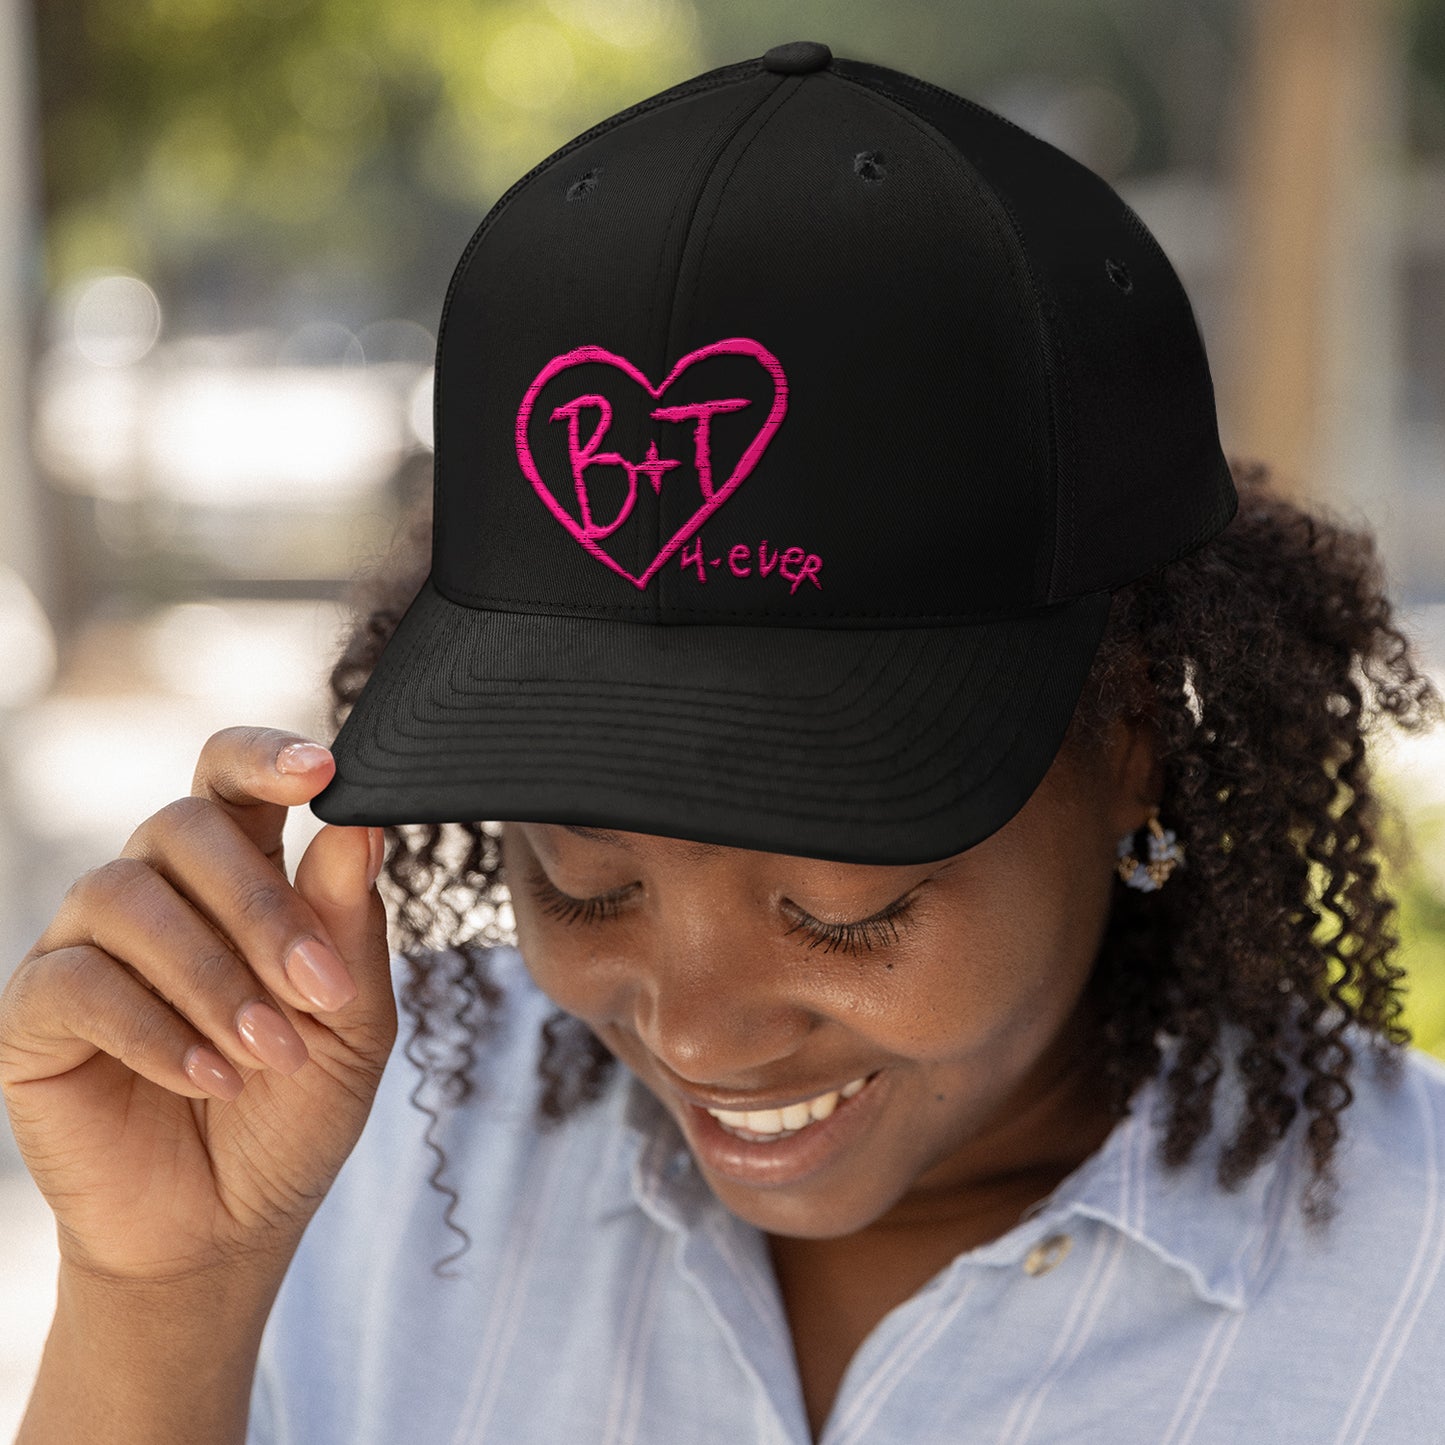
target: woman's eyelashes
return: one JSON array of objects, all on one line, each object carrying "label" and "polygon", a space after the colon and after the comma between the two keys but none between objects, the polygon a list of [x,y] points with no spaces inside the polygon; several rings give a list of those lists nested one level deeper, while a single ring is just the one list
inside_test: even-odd
[{"label": "woman's eyelashes", "polygon": [[592,898],[579,900],[561,892],[540,869],[531,868],[525,874],[529,891],[544,913],[557,918],[564,923],[586,926],[617,916],[622,900],[638,889],[633,883]]},{"label": "woman's eyelashes", "polygon": [[[821,947],[825,952],[863,953],[898,942],[900,924],[906,920],[915,902],[916,889],[864,920],[833,924],[814,918],[786,899],[782,907],[795,919],[785,935],[802,934],[809,949]],[[560,891],[538,867],[525,870],[527,888],[543,913],[567,925],[588,927],[618,916],[623,902],[641,887],[634,883],[590,898],[577,899]]]},{"label": "woman's eyelashes", "polygon": [[791,904],[787,907],[798,916],[787,934],[801,932],[807,936],[809,949],[821,947],[827,952],[859,953],[885,947],[897,942],[900,924],[913,909],[914,895],[907,895],[879,913],[860,921],[837,924],[824,922],[813,918]]}]

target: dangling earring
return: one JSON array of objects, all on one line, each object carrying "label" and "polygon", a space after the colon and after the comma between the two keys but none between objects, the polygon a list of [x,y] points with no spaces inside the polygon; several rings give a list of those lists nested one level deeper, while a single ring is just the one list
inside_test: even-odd
[{"label": "dangling earring", "polygon": [[1118,859],[1117,870],[1125,885],[1145,892],[1157,890],[1168,879],[1176,864],[1184,866],[1184,848],[1177,843],[1175,831],[1161,828],[1157,806],[1152,808],[1148,823],[1151,833],[1149,840],[1149,862],[1142,865],[1132,851],[1135,833],[1126,834],[1118,842]]}]

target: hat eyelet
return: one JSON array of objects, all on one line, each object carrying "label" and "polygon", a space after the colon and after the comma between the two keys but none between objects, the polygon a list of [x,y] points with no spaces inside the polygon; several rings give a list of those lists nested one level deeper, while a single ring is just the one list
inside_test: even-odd
[{"label": "hat eyelet", "polygon": [[1130,293],[1133,288],[1133,281],[1126,264],[1106,257],[1105,264],[1106,272],[1116,287],[1126,294]]},{"label": "hat eyelet", "polygon": [[853,161],[854,174],[866,182],[879,182],[886,177],[886,168],[883,155],[876,151],[863,151],[856,154]]},{"label": "hat eyelet", "polygon": [[570,202],[584,198],[595,190],[600,185],[601,167],[593,167],[573,182],[566,192],[566,200]]}]

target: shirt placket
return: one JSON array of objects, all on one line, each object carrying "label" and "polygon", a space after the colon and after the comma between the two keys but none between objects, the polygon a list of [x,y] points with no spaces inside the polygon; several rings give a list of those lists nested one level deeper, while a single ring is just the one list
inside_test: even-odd
[{"label": "shirt placket", "polygon": [[761,1445],[813,1445],[784,1309],[761,1232],[737,1219],[711,1195],[684,1148],[665,1156],[643,1157],[638,1200],[654,1220],[680,1237],[674,1259],[679,1276],[698,1297],[717,1328],[751,1398],[751,1409],[735,1412],[748,1420],[746,1438]]}]

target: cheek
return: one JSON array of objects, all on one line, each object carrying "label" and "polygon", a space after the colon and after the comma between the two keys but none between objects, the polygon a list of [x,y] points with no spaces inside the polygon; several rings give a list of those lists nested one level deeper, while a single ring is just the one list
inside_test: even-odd
[{"label": "cheek", "polygon": [[991,1055],[1010,1038],[1026,1033],[1037,1014],[1040,992],[1004,962],[994,967],[976,961],[951,967],[936,963],[913,987],[902,990],[889,1015],[887,1032],[896,1052],[922,1063],[948,1063],[971,1057]]},{"label": "cheek", "polygon": [[548,931],[545,920],[541,915],[540,910],[521,887],[509,888],[518,949],[530,963],[534,955],[540,956]]},{"label": "cheek", "polygon": [[586,977],[585,968],[579,965],[578,951],[571,943],[564,928],[556,920],[546,917],[528,897],[514,897],[513,905],[518,948],[534,981],[559,1006],[573,1011],[571,1004],[558,995],[575,990],[576,983]]},{"label": "cheek", "polygon": [[518,947],[533,982],[560,1010],[597,1025],[616,1014],[623,971],[611,954],[599,951],[592,930],[573,928],[545,914],[536,904],[525,898],[513,901]]},{"label": "cheek", "polygon": [[520,881],[524,864],[531,856],[524,843],[517,842],[504,824],[501,847],[504,876],[508,884],[518,949],[534,982],[561,1009],[580,1016],[584,1013],[585,991],[578,987],[587,979],[586,954],[575,935],[558,920],[547,915]]},{"label": "cheek", "polygon": [[1097,947],[1092,918],[1080,918],[1071,905],[1071,894],[1039,890],[1035,905],[1025,910],[971,893],[967,906],[944,918],[917,951],[899,959],[888,976],[892,996],[889,1008],[878,1010],[879,1024],[893,1035],[897,1052],[935,1063],[987,1055],[998,1060],[1026,1053],[1053,1034],[1074,1009],[1091,971]]}]

